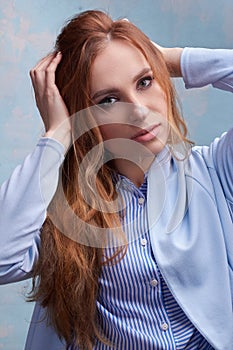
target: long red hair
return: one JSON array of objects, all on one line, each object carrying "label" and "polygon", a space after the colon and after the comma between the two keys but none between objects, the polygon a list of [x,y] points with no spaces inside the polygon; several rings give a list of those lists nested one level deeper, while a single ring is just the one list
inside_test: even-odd
[{"label": "long red hair", "polygon": [[[40,253],[40,257],[35,267],[31,300],[38,300],[47,310],[48,318],[60,337],[64,338],[69,345],[73,340],[82,349],[91,349],[97,339],[107,342],[102,334],[96,310],[96,299],[98,295],[98,281],[104,261],[102,248],[89,246],[81,244],[78,237],[86,230],[85,224],[75,226],[76,239],[72,239],[64,235],[61,228],[57,228],[50,217],[48,216],[42,228]],[[166,64],[160,52],[151,42],[148,37],[130,22],[122,20],[113,21],[107,14],[99,11],[87,11],[72,18],[62,30],[56,41],[56,51],[61,51],[62,59],[56,72],[56,83],[71,115],[88,107],[92,104],[90,96],[90,79],[92,66],[96,57],[106,46],[109,40],[120,39],[130,43],[143,53],[152,69],[154,76],[161,86],[167,98],[169,121],[171,128],[170,140],[175,143],[177,139],[186,142],[186,126],[178,111],[174,91]],[[61,181],[67,201],[75,214],[80,218],[82,223],[89,223],[96,227],[110,228],[120,226],[120,221],[118,213],[103,211],[95,209],[98,199],[87,186],[84,191],[90,191],[91,204],[87,204],[83,197],[78,178],[79,167],[87,152],[103,141],[98,128],[92,128],[73,143],[66,156],[61,174]],[[100,197],[110,203],[117,197],[112,178],[111,168],[105,163],[98,171],[95,164],[103,160],[104,150],[100,148],[98,154],[91,158],[81,185],[87,184],[90,173],[97,172],[96,184]],[[63,225],[66,221],[66,214],[59,206],[59,201],[55,196],[50,206],[57,212]],[[112,261],[122,256],[122,249],[117,249]],[[77,122],[74,127],[82,127]]]}]

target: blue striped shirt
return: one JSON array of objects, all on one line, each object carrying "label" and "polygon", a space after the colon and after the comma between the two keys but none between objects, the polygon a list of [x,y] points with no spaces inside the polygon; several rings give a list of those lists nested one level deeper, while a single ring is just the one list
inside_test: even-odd
[{"label": "blue striped shirt", "polygon": [[[97,341],[94,350],[132,349],[137,350],[155,350],[184,350],[209,350],[213,349],[193,325],[174,299],[165,282],[156,262],[152,251],[148,229],[147,210],[146,200],[147,196],[147,176],[142,186],[138,188],[124,176],[119,176],[116,186],[126,205],[122,224],[128,238],[130,237],[127,253],[120,262],[103,266],[99,282],[99,294],[97,300],[97,307],[100,324],[106,337],[112,342],[112,346],[103,344]],[[104,250],[106,256],[110,257],[115,253],[115,248],[108,248]]]}]

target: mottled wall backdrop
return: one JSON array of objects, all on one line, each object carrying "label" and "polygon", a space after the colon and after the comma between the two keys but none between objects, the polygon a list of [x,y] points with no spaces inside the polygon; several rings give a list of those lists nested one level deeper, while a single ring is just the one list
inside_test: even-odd
[{"label": "mottled wall backdrop", "polygon": [[[233,5],[232,0],[106,0],[99,1],[89,0],[32,0],[0,0],[0,103],[1,107],[0,122],[1,135],[0,140],[0,184],[6,179],[14,168],[33,148],[42,132],[42,124],[35,106],[33,94],[28,72],[35,63],[52,48],[57,34],[67,18],[78,12],[88,9],[100,9],[108,11],[114,18],[126,17],[137,25],[152,39],[165,46],[202,46],[212,48],[233,48],[233,27],[232,23]],[[228,93],[216,91],[211,87],[207,87],[197,90],[185,91],[182,81],[179,79],[175,81],[183,107],[183,112],[188,122],[192,138],[196,143],[207,144],[216,136],[220,134],[229,127],[232,122],[232,96]],[[19,350],[23,348],[33,305],[24,302],[24,293],[30,286],[30,281],[12,285],[0,287],[0,349],[7,350]]]}]

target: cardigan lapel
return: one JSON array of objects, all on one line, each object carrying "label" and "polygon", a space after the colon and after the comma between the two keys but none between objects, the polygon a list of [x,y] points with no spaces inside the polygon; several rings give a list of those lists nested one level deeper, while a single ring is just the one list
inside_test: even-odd
[{"label": "cardigan lapel", "polygon": [[[190,320],[211,345],[217,349],[232,350],[233,334],[232,300],[224,236],[217,208],[212,196],[209,194],[212,184],[207,170],[202,173],[203,179],[202,186],[195,178],[197,170],[194,163],[191,168],[190,161],[179,161],[172,159],[163,161],[157,159],[152,165],[148,174],[148,215],[152,248],[156,260],[163,276],[173,295]],[[206,188],[202,187],[206,181]]]}]

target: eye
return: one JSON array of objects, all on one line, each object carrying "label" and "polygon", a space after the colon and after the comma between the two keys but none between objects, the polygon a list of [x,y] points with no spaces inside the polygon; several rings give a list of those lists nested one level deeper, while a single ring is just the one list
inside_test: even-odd
[{"label": "eye", "polygon": [[112,105],[118,101],[119,100],[115,97],[107,96],[109,97],[106,97],[99,102],[98,101],[98,105],[101,105],[101,107],[107,107]]},{"label": "eye", "polygon": [[142,89],[142,90],[147,88],[151,86],[153,79],[154,79],[153,76],[146,76],[148,77],[144,77],[138,81],[137,85],[137,89],[140,89],[138,90]]}]

